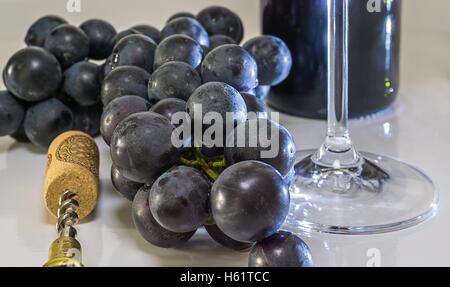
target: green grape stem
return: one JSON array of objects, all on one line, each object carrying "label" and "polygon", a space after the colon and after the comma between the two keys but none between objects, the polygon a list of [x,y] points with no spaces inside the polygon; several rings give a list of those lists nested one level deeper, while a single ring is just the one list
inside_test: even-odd
[{"label": "green grape stem", "polygon": [[[193,151],[193,155],[194,159],[189,159],[185,157],[181,157],[180,160],[181,164],[197,168],[203,171],[210,179],[213,183],[218,178],[219,174],[215,169],[221,167],[226,167],[224,156],[220,156],[212,158],[208,158],[202,154],[200,148],[194,146]],[[205,221],[204,225],[215,225],[214,218],[210,215],[206,221]],[[192,153],[190,152],[186,155],[192,157]]]},{"label": "green grape stem", "polygon": [[194,146],[193,151],[195,159],[188,159],[184,157],[180,157],[180,162],[185,165],[201,169],[213,182],[218,178],[219,174],[214,168],[225,166],[225,161],[223,156],[218,159],[211,161],[201,153],[200,148]]}]

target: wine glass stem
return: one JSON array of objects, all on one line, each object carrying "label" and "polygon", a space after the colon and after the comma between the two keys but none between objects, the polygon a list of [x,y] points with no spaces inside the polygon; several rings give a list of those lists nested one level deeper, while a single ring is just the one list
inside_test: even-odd
[{"label": "wine glass stem", "polygon": [[355,149],[349,136],[348,123],[348,66],[349,4],[349,0],[328,0],[328,51],[327,55],[328,61],[328,122],[327,136],[321,147],[312,158],[315,163],[324,167],[339,168],[354,168],[361,164],[361,157]]}]

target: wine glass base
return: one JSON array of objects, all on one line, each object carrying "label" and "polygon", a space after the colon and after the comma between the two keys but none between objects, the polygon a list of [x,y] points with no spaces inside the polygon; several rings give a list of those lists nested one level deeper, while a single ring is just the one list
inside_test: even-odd
[{"label": "wine glass base", "polygon": [[364,159],[364,163],[361,168],[349,169],[335,169],[318,166],[310,159],[315,150],[307,150],[296,153],[298,161],[295,167],[295,174],[290,187],[291,195],[291,206],[284,228],[292,231],[315,232],[338,234],[372,234],[396,231],[416,225],[435,215],[437,211],[439,196],[434,184],[427,175],[415,167],[394,158],[364,152],[360,152]]}]

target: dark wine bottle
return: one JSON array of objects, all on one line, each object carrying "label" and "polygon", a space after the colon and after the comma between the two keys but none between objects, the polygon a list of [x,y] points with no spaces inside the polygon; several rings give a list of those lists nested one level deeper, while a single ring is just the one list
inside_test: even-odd
[{"label": "dark wine bottle", "polygon": [[[312,118],[326,118],[327,106],[327,15],[327,0],[262,0],[262,34],[269,34],[277,36],[284,40],[291,50],[293,58],[293,66],[290,76],[278,86],[273,87],[268,98],[268,104],[278,110],[294,115]],[[349,7],[350,11],[349,18],[350,23],[349,40],[349,109],[350,117],[358,117],[374,113],[387,108],[396,98],[399,86],[400,23],[401,19],[401,0],[350,0]]]}]

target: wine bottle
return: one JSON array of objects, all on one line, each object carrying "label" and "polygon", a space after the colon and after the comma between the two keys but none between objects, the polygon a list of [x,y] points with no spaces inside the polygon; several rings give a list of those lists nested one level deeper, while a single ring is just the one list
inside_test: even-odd
[{"label": "wine bottle", "polygon": [[[327,0],[262,0],[262,33],[274,35],[284,40],[290,48],[293,58],[293,67],[290,75],[284,82],[272,88],[271,93],[268,98],[268,104],[278,110],[298,116],[313,118],[326,118],[327,108],[327,55],[326,50],[328,42],[327,35]],[[401,0],[351,0],[349,8],[350,29],[349,34],[349,107],[350,117],[359,117],[374,113],[386,108],[394,101],[397,96],[399,85],[399,67],[400,45]]]}]

